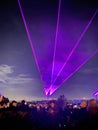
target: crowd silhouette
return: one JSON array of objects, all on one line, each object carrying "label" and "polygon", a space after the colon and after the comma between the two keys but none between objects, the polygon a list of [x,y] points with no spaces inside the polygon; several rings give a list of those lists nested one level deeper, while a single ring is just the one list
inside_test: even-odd
[{"label": "crowd silhouette", "polygon": [[98,128],[98,107],[97,100],[93,99],[87,100],[83,100],[79,103],[71,103],[66,100],[63,94],[56,100],[48,100],[37,102],[39,101],[33,102],[27,102],[24,100],[23,100],[20,102],[14,101],[16,100],[11,101],[7,98],[1,95],[0,96],[0,128],[5,129],[24,130],[87,130],[92,129],[97,130]]}]

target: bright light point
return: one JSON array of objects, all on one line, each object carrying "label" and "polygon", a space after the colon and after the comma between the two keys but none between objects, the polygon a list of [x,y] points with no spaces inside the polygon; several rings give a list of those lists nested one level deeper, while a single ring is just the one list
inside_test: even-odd
[{"label": "bright light point", "polygon": [[50,95],[51,95],[60,87],[58,86],[53,86],[53,87],[50,91]]},{"label": "bright light point", "polygon": [[50,95],[49,92],[50,94],[50,87],[48,86],[49,87],[44,87],[45,95],[47,95],[45,96]]}]

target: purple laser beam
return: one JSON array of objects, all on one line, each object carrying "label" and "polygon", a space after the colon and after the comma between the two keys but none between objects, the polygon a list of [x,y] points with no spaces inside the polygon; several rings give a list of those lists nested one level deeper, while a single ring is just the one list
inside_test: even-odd
[{"label": "purple laser beam", "polygon": [[98,96],[98,91],[93,94],[94,96]]},{"label": "purple laser beam", "polygon": [[53,82],[53,83],[50,88],[52,88],[52,86],[56,80],[58,76],[59,76],[63,69],[66,65],[68,61],[77,47],[85,34],[90,26],[92,22],[98,11],[98,8],[95,12],[86,26],[84,30],[75,44],[75,45],[67,58],[62,67],[58,73],[56,77]]},{"label": "purple laser beam", "polygon": [[24,15],[20,2],[20,0],[18,0],[18,3],[21,14],[23,21],[26,31],[28,38],[28,39],[30,43],[30,44],[34,57],[39,73],[40,71],[37,59],[33,45],[30,35],[29,31],[28,30],[28,29]]},{"label": "purple laser beam", "polygon": [[63,81],[61,85],[56,87],[57,88],[52,88],[50,92],[50,95],[54,93],[52,92],[54,92],[66,81],[75,73],[85,64],[98,52],[98,50],[97,50],[89,56],[78,68],[65,79]]},{"label": "purple laser beam", "polygon": [[95,95],[93,96],[98,96],[98,92],[97,92],[93,94]]},{"label": "purple laser beam", "polygon": [[54,47],[54,51],[53,60],[52,71],[51,82],[52,84],[53,77],[54,67],[55,59],[56,47],[57,41],[58,31],[59,23],[60,13],[61,1],[62,0],[59,0],[58,15],[57,22],[56,31],[55,42]]}]

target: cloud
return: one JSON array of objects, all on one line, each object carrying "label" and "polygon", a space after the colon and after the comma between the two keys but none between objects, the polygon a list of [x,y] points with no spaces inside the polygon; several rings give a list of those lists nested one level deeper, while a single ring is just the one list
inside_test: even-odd
[{"label": "cloud", "polygon": [[33,78],[25,77],[20,76],[22,77],[20,77],[19,75],[15,77],[12,77],[8,78],[8,82],[7,80],[8,84],[24,84],[29,83],[33,81]]},{"label": "cloud", "polygon": [[28,75],[24,74],[19,74],[16,76],[12,76],[10,75],[14,73],[14,67],[12,66],[4,65],[0,65],[0,84],[7,85],[23,85],[31,83],[35,80]]},{"label": "cloud", "polygon": [[0,65],[0,72],[1,76],[3,73],[5,75],[13,73],[13,66],[4,65]]},{"label": "cloud", "polygon": [[7,77],[8,79],[9,74],[12,74],[13,72],[13,67],[12,66],[4,65],[0,65],[0,82],[6,83]]}]

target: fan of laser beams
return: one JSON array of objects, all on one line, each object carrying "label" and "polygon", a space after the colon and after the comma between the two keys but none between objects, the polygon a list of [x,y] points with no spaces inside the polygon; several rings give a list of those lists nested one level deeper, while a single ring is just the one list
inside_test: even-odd
[{"label": "fan of laser beams", "polygon": [[[90,12],[92,16],[90,20],[89,19],[89,23],[87,20],[80,19],[73,17],[71,13],[68,13],[68,11],[64,10],[61,5],[61,10],[62,11],[58,11],[58,14],[59,18],[58,16],[57,26],[55,39],[54,50],[53,60],[52,71],[51,82],[51,86],[47,89],[46,90],[47,93],[50,92],[51,89],[55,81],[57,82],[58,81],[59,82],[62,78],[60,77],[62,77],[60,73],[61,73],[64,68],[65,68],[67,63],[74,51],[80,43],[82,38],[86,35],[85,34],[90,27],[90,26],[92,23],[96,15],[98,10],[95,11],[94,14],[92,14],[92,9],[91,12]],[[87,15],[88,18],[89,13],[85,15]],[[63,77],[64,79],[64,74]],[[65,9],[65,6],[64,7]],[[58,9],[59,10],[60,8]],[[82,65],[82,62],[81,63]],[[66,79],[66,76],[65,77]],[[57,81],[56,80],[57,78]]]},{"label": "fan of laser beams", "polygon": [[[97,9],[88,23],[82,34],[81,34],[74,47],[67,58],[67,62],[66,60],[63,65],[56,76],[56,77],[53,82],[51,86],[50,95],[55,91],[66,81],[77,71],[91,58],[92,58],[92,56],[98,52],[98,37],[97,39],[98,32],[97,27],[98,29],[98,23],[97,25],[98,19],[98,9]],[[58,48],[57,53],[59,50]],[[66,48],[68,47],[66,46],[65,46]],[[55,56],[57,56],[56,54]],[[57,45],[58,47],[58,44]]]},{"label": "fan of laser beams", "polygon": [[[28,37],[34,56],[35,60],[36,63],[41,76],[41,78],[45,87],[45,90],[46,94],[50,93],[51,94],[65,81],[70,77],[72,72],[76,72],[75,69],[77,70],[77,66],[80,64],[77,61],[77,65],[74,65],[74,69],[68,70],[66,72],[66,68],[71,65],[66,62],[66,67],[65,65],[65,61],[70,60],[70,57],[73,56],[74,51],[71,50],[75,50],[80,42],[80,41],[89,27],[91,23],[89,24],[86,27],[86,22],[81,22],[76,19],[73,18],[68,14],[61,13],[62,15],[60,16],[60,10],[61,0],[59,0],[58,19],[57,21],[57,12],[58,2],[56,8],[49,8],[54,5],[51,4],[51,2],[49,7],[49,3],[45,8],[35,5],[39,3],[38,2],[31,3],[34,1],[30,1],[28,2],[27,0],[21,1],[21,5],[19,0],[18,1],[18,2],[22,16]],[[91,57],[93,50],[92,52],[88,54],[86,58],[82,59],[81,63],[81,67],[89,57]],[[92,16],[91,22],[96,14],[96,11],[93,17]],[[78,37],[80,37],[77,43],[74,42],[77,41]],[[34,3],[36,8],[32,7]],[[52,14],[51,13],[51,9],[53,9]],[[84,32],[81,34],[82,30]],[[59,20],[60,18],[60,22],[59,24]],[[56,33],[55,35],[55,31],[56,29]],[[46,4],[43,5],[47,5],[47,2]],[[45,13],[41,13],[44,12],[45,10]],[[72,58],[75,59],[76,57]],[[39,11],[42,10],[41,12]],[[77,32],[79,33],[74,33]]]},{"label": "fan of laser beams", "polygon": [[39,0],[35,1],[29,0],[18,0],[18,2],[20,10],[25,27],[26,31],[31,47],[32,51],[34,55],[35,61],[38,68],[39,72],[41,76],[41,80],[42,80],[44,86],[47,88],[51,85],[51,76],[53,56],[54,46],[55,32],[57,20],[58,4],[58,0],[55,4],[57,5],[53,5],[50,1],[44,3],[43,6],[40,6],[40,2],[43,2]]}]

